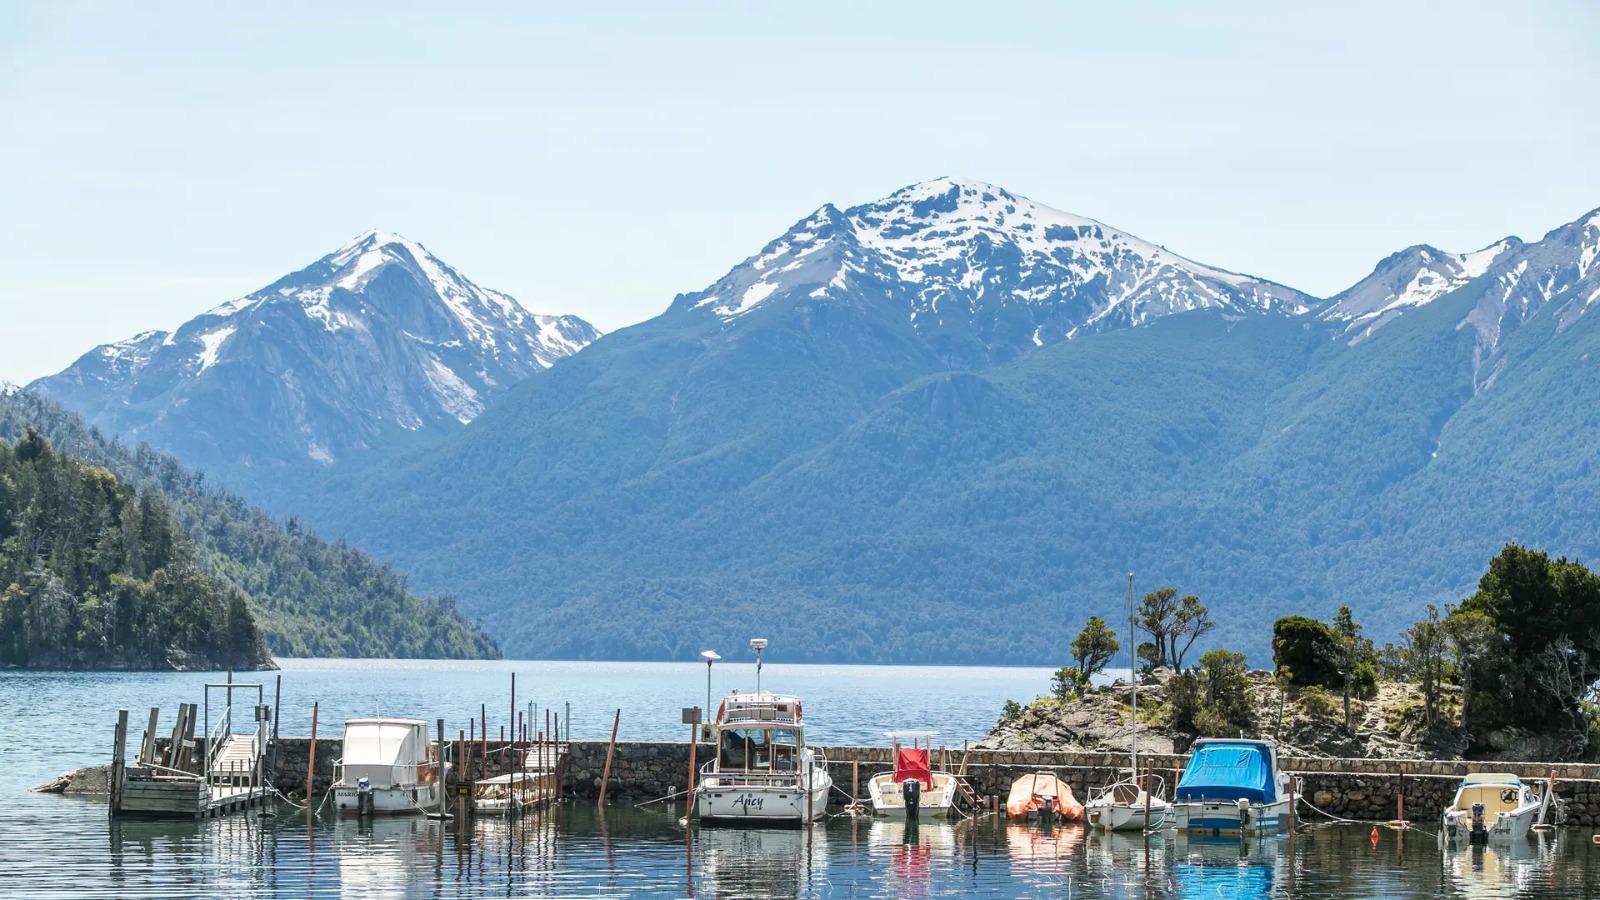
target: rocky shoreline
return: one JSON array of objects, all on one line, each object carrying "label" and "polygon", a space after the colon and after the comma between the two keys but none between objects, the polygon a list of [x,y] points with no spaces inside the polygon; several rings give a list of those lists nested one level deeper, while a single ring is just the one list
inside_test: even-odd
[{"label": "rocky shoreline", "polygon": [[[1477,737],[1462,729],[1452,716],[1430,728],[1424,724],[1422,692],[1413,684],[1380,681],[1374,699],[1351,699],[1351,730],[1344,729],[1342,695],[1314,689],[1280,688],[1267,671],[1248,672],[1252,727],[1246,733],[1275,740],[1283,754],[1304,757],[1395,759],[1578,761],[1585,758],[1570,734],[1534,735],[1507,729]],[[1066,699],[1048,696],[1007,711],[988,735],[973,746],[986,749],[1127,752],[1130,747],[1130,683],[1121,680]],[[1174,675],[1161,668],[1140,680],[1137,741],[1140,752],[1182,754],[1199,735],[1179,731],[1164,724],[1168,685]]]}]

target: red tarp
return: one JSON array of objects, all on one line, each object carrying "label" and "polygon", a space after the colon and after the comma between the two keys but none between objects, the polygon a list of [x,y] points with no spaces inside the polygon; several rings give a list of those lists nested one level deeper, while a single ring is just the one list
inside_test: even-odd
[{"label": "red tarp", "polygon": [[925,788],[931,790],[932,786],[928,750],[919,748],[900,748],[897,753],[895,768],[893,779],[896,784],[911,780],[919,780]]}]

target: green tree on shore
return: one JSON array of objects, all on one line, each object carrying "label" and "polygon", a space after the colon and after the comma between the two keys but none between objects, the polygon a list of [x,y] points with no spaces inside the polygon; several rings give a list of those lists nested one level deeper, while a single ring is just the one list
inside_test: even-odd
[{"label": "green tree on shore", "polygon": [[1073,666],[1060,669],[1054,676],[1052,684],[1053,692],[1060,698],[1081,693],[1090,683],[1092,676],[1102,671],[1120,649],[1120,644],[1111,628],[1099,616],[1090,616],[1085,626],[1071,643]]},{"label": "green tree on shore", "polygon": [[1153,665],[1181,670],[1186,656],[1197,640],[1216,627],[1207,608],[1197,595],[1186,595],[1179,599],[1176,588],[1165,587],[1145,595],[1136,617],[1141,629],[1151,635],[1154,654]]}]

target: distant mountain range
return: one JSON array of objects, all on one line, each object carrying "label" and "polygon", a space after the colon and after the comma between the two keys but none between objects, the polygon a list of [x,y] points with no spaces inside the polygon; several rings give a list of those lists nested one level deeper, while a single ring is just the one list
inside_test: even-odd
[{"label": "distant mountain range", "polygon": [[230,483],[273,499],[275,483],[353,462],[366,462],[460,428],[503,390],[593,342],[599,331],[575,316],[532,315],[509,296],[474,284],[415,242],[394,234],[371,230],[332,253],[254,293],[214,308],[171,332],[151,331],[90,351],[64,371],[30,386],[77,410],[108,431],[166,450]]},{"label": "distant mountain range", "polygon": [[678,657],[764,632],[790,660],[1055,663],[1088,613],[1118,620],[1126,571],[1146,590],[1169,583],[1204,596],[1220,620],[1214,640],[1264,657],[1272,617],[1351,605],[1378,638],[1393,636],[1428,601],[1461,597],[1498,546],[1513,538],[1581,558],[1599,555],[1600,383],[1590,366],[1600,333],[1587,310],[1600,296],[1600,210],[1527,243],[1511,238],[1468,255],[1415,246],[1387,258],[1362,282],[1328,299],[1190,260],[1102,223],[1062,213],[981,182],[936,178],[850,210],[825,205],[704,290],[678,296],[659,317],[609,335],[488,401],[471,423],[368,463],[331,466],[329,478],[267,488],[314,523],[394,561],[427,589],[452,589],[512,655]]}]

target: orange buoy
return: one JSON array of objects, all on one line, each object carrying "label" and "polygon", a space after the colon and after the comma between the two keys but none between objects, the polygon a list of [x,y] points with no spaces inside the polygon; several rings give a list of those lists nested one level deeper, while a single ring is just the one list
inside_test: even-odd
[{"label": "orange buoy", "polygon": [[1379,832],[1377,827],[1375,824],[1371,829],[1370,836],[1370,840],[1374,848],[1379,844]]}]

